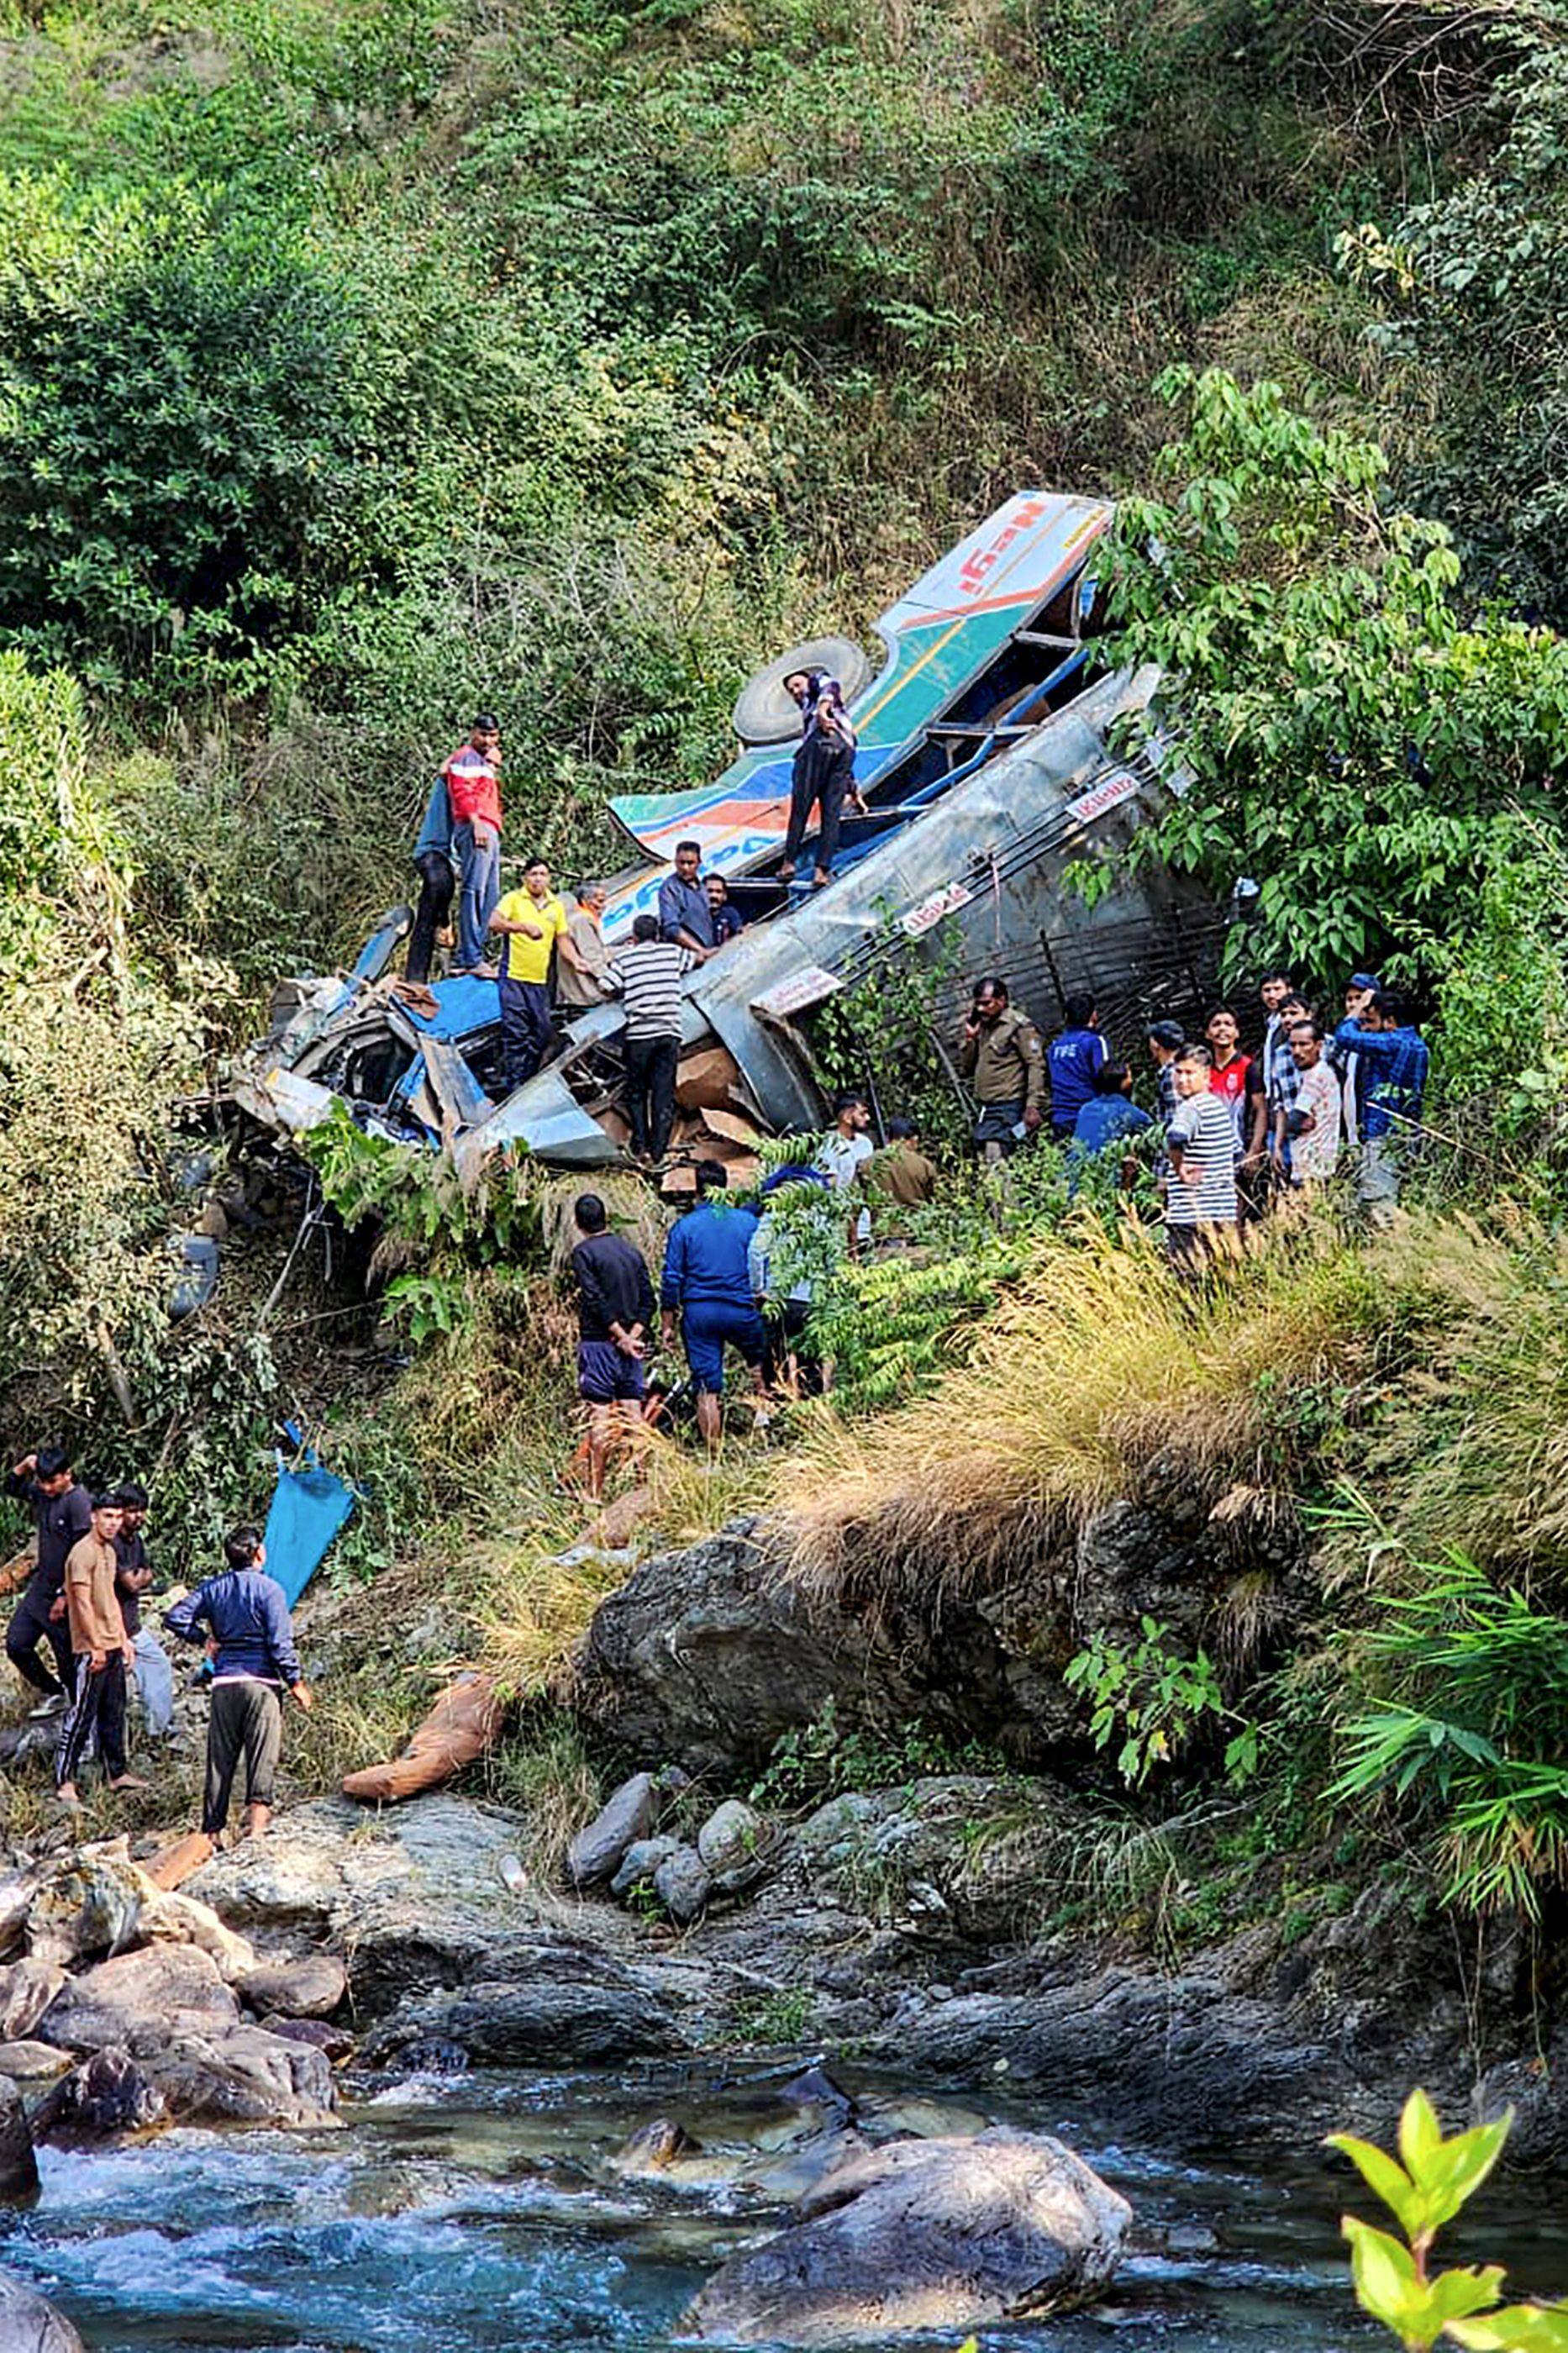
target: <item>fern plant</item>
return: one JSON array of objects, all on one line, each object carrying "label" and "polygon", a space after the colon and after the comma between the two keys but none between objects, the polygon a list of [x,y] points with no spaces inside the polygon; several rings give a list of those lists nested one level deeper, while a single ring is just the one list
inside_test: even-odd
[{"label": "fern plant", "polygon": [[1438,1564],[1414,1564],[1415,1589],[1373,1597],[1374,1623],[1345,1638],[1352,1674],[1368,1702],[1341,1726],[1341,1771],[1328,1793],[1331,1803],[1384,1798],[1415,1808],[1434,1831],[1447,1901],[1477,1911],[1512,1908],[1538,1921],[1544,1891],[1568,1885],[1568,1768],[1557,1761],[1568,1749],[1568,1622],[1538,1608],[1518,1588],[1500,1589],[1469,1556],[1453,1550]]}]

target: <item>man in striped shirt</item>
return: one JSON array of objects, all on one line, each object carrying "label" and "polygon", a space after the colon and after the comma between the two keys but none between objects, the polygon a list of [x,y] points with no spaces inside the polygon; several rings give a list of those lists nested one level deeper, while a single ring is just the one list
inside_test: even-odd
[{"label": "man in striped shirt", "polygon": [[1211,1261],[1234,1257],[1237,1248],[1238,1206],[1236,1176],[1235,1119],[1229,1103],[1211,1088],[1212,1060],[1206,1047],[1187,1044],[1173,1064],[1178,1106],[1168,1129],[1167,1145],[1173,1170],[1167,1201],[1167,1246],[1174,1268],[1184,1274],[1200,1274]]},{"label": "man in striped shirt", "polygon": [[667,1150],[675,1111],[675,1081],[680,1038],[681,980],[701,959],[678,943],[661,938],[658,919],[644,914],[634,919],[632,941],[616,955],[601,983],[606,994],[621,997],[626,1022],[624,1047],[626,1108],[631,1127],[633,1154],[637,1157],[661,1161]]}]

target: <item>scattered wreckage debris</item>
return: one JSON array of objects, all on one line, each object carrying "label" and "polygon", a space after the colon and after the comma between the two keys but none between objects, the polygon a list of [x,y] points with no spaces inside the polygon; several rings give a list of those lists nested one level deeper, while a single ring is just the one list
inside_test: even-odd
[{"label": "scattered wreckage debris", "polygon": [[[1189,1007],[1213,965],[1223,919],[1191,883],[1127,856],[1138,827],[1183,788],[1181,771],[1151,720],[1160,673],[1110,670],[1097,649],[1093,554],[1113,512],[1101,501],[1021,492],[934,567],[878,625],[888,656],[877,677],[838,640],[791,650],[752,681],[736,707],[744,748],[724,776],[701,791],[616,799],[610,807],[644,858],[612,886],[604,931],[613,945],[654,903],[678,839],[699,841],[706,871],[724,875],[746,927],[684,983],[675,1128],[666,1190],[690,1189],[697,1157],[723,1161],[737,1186],[752,1181],[768,1134],[820,1124],[825,1107],[811,1042],[814,1015],[889,955],[924,960],[953,939],[964,968],[999,973],[1039,1018],[1086,988],[1108,1009]],[[232,1098],[256,1122],[287,1138],[310,1130],[341,1101],[369,1133],[444,1152],[469,1189],[490,1155],[514,1145],[556,1167],[588,1170],[625,1156],[630,1131],[620,1103],[622,1011],[611,1001],[571,1018],[557,1056],[521,1087],[504,1092],[495,982],[472,976],[413,986],[390,970],[411,912],[390,909],[349,975],[281,983],[268,1032],[234,1075]],[[781,680],[826,647],[838,666],[858,737],[854,778],[866,814],[845,815],[831,886],[815,891],[782,876],[795,715]],[[1110,880],[1091,908],[1070,892],[1068,869],[1098,860]]]}]

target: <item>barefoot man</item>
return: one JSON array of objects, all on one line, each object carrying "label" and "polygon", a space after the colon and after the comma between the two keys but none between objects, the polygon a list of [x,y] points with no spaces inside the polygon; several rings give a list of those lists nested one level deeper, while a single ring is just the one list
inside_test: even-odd
[{"label": "barefoot man", "polygon": [[92,1498],[89,1530],[74,1544],[64,1564],[64,1590],[72,1655],[73,1677],[69,1705],[63,1718],[56,1766],[57,1793],[61,1805],[74,1811],[80,1806],[76,1777],[89,1736],[96,1733],[103,1771],[111,1790],[137,1789],[148,1785],[129,1773],[125,1745],[127,1672],[135,1654],[125,1629],[115,1585],[120,1565],[114,1541],[123,1516],[117,1497],[107,1493]]},{"label": "barefoot man", "polygon": [[227,1568],[166,1612],[165,1630],[182,1640],[207,1645],[214,1667],[204,1797],[203,1832],[216,1842],[225,1831],[234,1778],[244,1757],[246,1834],[259,1839],[269,1820],[281,1743],[282,1693],[285,1688],[308,1714],[313,1698],[301,1675],[283,1587],[265,1573],[266,1548],[259,1530],[246,1525],[232,1531],[224,1543]]}]

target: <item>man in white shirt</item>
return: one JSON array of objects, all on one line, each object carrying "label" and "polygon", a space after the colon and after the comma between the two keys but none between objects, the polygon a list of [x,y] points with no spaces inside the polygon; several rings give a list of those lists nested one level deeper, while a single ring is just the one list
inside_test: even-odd
[{"label": "man in white shirt", "polygon": [[1290,1181],[1296,1189],[1321,1184],[1334,1174],[1342,1141],[1342,1092],[1340,1080],[1324,1057],[1324,1032],[1316,1021],[1308,1019],[1293,1022],[1289,1033],[1290,1050],[1300,1079],[1293,1103],[1286,1115],[1290,1148]]},{"label": "man in white shirt", "polygon": [[[872,1117],[865,1096],[858,1091],[848,1089],[835,1098],[835,1126],[824,1136],[814,1155],[813,1166],[827,1177],[834,1189],[846,1192],[858,1187],[859,1174],[877,1148],[868,1133]],[[862,1208],[850,1225],[850,1248],[853,1255],[870,1239],[871,1224],[868,1208]]]}]

